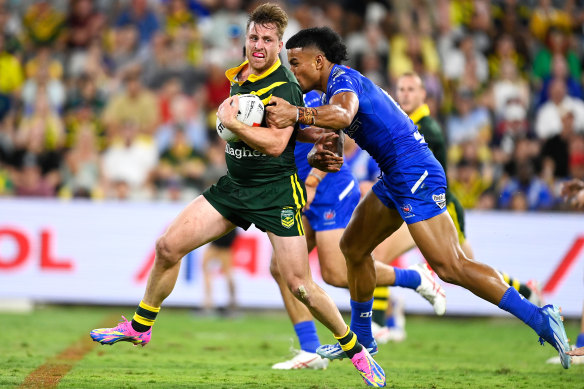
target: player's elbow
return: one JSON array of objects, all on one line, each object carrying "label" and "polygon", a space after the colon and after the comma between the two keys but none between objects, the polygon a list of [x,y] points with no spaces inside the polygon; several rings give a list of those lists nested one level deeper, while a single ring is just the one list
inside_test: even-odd
[{"label": "player's elbow", "polygon": [[277,144],[279,145],[274,145],[267,148],[264,151],[265,154],[272,157],[279,157],[284,151],[286,147],[286,145],[281,145]]}]

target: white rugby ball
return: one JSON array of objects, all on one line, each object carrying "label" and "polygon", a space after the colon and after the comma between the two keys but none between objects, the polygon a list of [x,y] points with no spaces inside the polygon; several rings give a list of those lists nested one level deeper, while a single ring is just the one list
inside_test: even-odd
[{"label": "white rugby ball", "polygon": [[[253,127],[260,126],[263,120],[264,114],[264,106],[261,100],[258,96],[251,94],[239,95],[239,106],[238,113],[236,118],[245,124]],[[216,129],[219,136],[227,142],[234,142],[239,140],[238,136],[225,127],[217,117],[216,122]]]}]

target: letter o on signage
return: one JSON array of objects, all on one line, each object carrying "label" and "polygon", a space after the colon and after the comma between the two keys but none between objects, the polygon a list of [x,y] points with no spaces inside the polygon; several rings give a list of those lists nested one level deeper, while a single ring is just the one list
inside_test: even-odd
[{"label": "letter o on signage", "polygon": [[25,262],[30,252],[30,244],[25,234],[21,232],[14,229],[5,228],[0,230],[0,242],[5,239],[11,239],[15,241],[16,247],[16,253],[13,258],[5,258],[0,255],[0,269],[11,269],[16,267],[20,265]]}]

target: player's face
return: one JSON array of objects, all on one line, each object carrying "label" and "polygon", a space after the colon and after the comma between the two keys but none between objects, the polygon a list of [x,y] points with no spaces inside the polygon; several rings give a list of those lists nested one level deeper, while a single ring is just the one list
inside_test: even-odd
[{"label": "player's face", "polygon": [[246,49],[246,56],[249,62],[252,74],[261,74],[271,67],[278,59],[278,55],[282,49],[283,43],[278,38],[276,25],[272,23],[262,25],[251,22],[247,32],[245,45]]},{"label": "player's face", "polygon": [[397,101],[400,106],[408,115],[415,111],[419,107],[423,104],[426,96],[425,90],[422,86],[421,81],[417,76],[403,76],[398,79],[397,86]]},{"label": "player's face", "polygon": [[317,50],[309,48],[294,48],[287,50],[287,54],[291,71],[292,71],[300,85],[303,92],[308,92],[314,89],[320,90],[317,85],[320,78],[320,70],[322,70],[322,65],[319,60],[318,55],[320,54]]}]

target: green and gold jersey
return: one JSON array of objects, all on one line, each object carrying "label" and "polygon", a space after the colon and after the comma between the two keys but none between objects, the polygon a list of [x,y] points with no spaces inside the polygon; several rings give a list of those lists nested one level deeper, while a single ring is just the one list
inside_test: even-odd
[{"label": "green and gold jersey", "polygon": [[[278,157],[272,157],[255,150],[242,141],[227,143],[225,151],[228,171],[227,175],[231,178],[234,183],[244,186],[254,186],[267,183],[290,176],[296,172],[294,153],[296,130],[291,137],[283,153]],[[246,81],[242,82],[237,81],[237,74],[247,65],[247,61],[235,68],[227,70],[225,74],[231,83],[230,95],[247,94],[254,94],[261,98],[264,105],[268,103],[271,96],[277,96],[296,106],[304,106],[303,95],[300,87],[291,71],[283,66],[279,60],[263,74],[259,76],[251,74]],[[266,127],[265,118],[262,125]]]},{"label": "green and gold jersey", "polygon": [[430,116],[430,110],[428,105],[424,104],[417,109],[408,117],[416,124],[421,135],[423,135],[425,140],[435,157],[442,166],[445,172],[447,171],[447,151],[445,138],[440,126],[437,121]]}]

